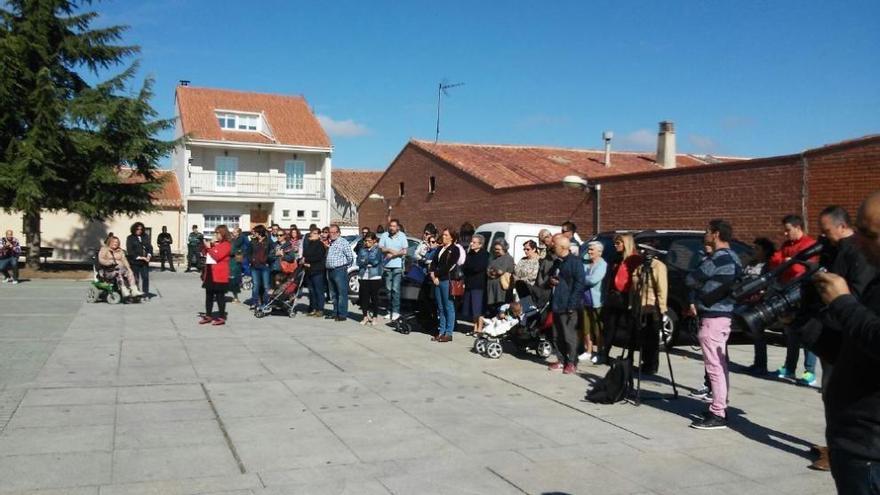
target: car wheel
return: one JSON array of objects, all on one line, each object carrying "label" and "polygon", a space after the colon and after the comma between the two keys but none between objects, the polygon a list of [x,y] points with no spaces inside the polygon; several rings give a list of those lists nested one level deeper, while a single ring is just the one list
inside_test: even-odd
[{"label": "car wheel", "polygon": [[359,281],[358,272],[350,272],[348,280],[349,294],[350,297],[354,296],[358,296],[359,292]]},{"label": "car wheel", "polygon": [[660,329],[660,342],[665,346],[669,348],[673,347],[678,337],[679,322],[677,312],[671,309],[663,315],[663,320]]}]

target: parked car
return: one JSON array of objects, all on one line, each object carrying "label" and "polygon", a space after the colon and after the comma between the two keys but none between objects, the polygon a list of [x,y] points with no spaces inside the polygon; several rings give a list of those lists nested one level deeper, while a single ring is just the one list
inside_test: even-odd
[{"label": "parked car", "polygon": [[[633,234],[637,245],[650,243],[654,248],[666,252],[658,258],[667,265],[669,291],[668,302],[669,311],[662,330],[662,342],[675,344],[683,342],[680,323],[683,319],[683,311],[687,308],[689,290],[685,284],[686,275],[700,265],[703,247],[704,231],[681,230],[646,230],[642,231],[616,231],[604,232],[592,237],[587,242],[597,240],[603,244],[603,258],[610,263],[616,254],[613,245],[613,236],[623,233]],[[745,267],[753,255],[751,245],[735,240],[731,244],[731,248],[740,258]]]},{"label": "parked car", "polygon": [[509,253],[515,261],[519,260],[525,256],[522,246],[527,240],[532,240],[538,243],[538,234],[540,230],[546,229],[555,234],[561,231],[561,227],[544,224],[535,224],[511,222],[494,222],[481,225],[476,229],[475,233],[483,236],[487,240],[486,248],[490,250],[493,243],[499,239],[503,239],[507,241],[509,245]]},{"label": "parked car", "polygon": [[[358,297],[359,291],[359,271],[356,262],[348,268],[349,297],[354,298]],[[409,269],[414,259],[414,254],[421,240],[417,238],[407,236],[408,243],[407,254],[404,260],[404,274]],[[354,253],[356,261],[357,256],[356,249],[362,237],[359,235],[349,235],[343,236],[350,244]],[[384,286],[380,293],[380,297],[384,297]],[[406,287],[402,287],[402,296],[407,289]]]}]

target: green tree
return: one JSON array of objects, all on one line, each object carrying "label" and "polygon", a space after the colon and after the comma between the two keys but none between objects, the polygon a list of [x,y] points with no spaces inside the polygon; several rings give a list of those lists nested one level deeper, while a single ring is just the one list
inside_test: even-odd
[{"label": "green tree", "polygon": [[[158,160],[169,153],[176,142],[157,139],[158,133],[173,126],[173,119],[160,119],[150,104],[153,80],[147,77],[136,92],[127,87],[137,71],[137,63],[125,64],[128,59],[139,52],[139,47],[119,44],[127,26],[91,28],[98,14],[84,9],[92,3],[88,0],[5,0],[0,6],[0,168],[0,208],[23,212],[26,243],[29,247],[28,266],[39,268],[40,211],[68,210],[91,220],[100,220],[119,213],[138,213],[152,209],[150,195],[162,186],[156,173]],[[121,167],[130,167],[143,181],[120,180]],[[101,72],[122,68],[102,82],[91,83],[86,79],[100,79]]]}]

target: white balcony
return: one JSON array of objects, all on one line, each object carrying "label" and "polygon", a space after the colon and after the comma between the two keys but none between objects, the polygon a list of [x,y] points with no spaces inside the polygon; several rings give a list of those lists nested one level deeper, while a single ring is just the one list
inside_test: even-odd
[{"label": "white balcony", "polygon": [[189,195],[268,197],[292,197],[321,199],[325,197],[324,179],[306,176],[289,176],[282,174],[243,172],[190,171],[189,176]]}]

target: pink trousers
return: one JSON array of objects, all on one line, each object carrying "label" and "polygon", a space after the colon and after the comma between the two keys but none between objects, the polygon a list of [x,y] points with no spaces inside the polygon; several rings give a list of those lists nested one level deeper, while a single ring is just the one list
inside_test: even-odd
[{"label": "pink trousers", "polygon": [[726,352],[726,345],[730,332],[731,319],[727,317],[713,317],[711,318],[702,318],[698,337],[703,354],[705,370],[708,376],[713,397],[709,410],[714,414],[721,417],[726,417],[726,413],[729,382],[729,373]]}]

